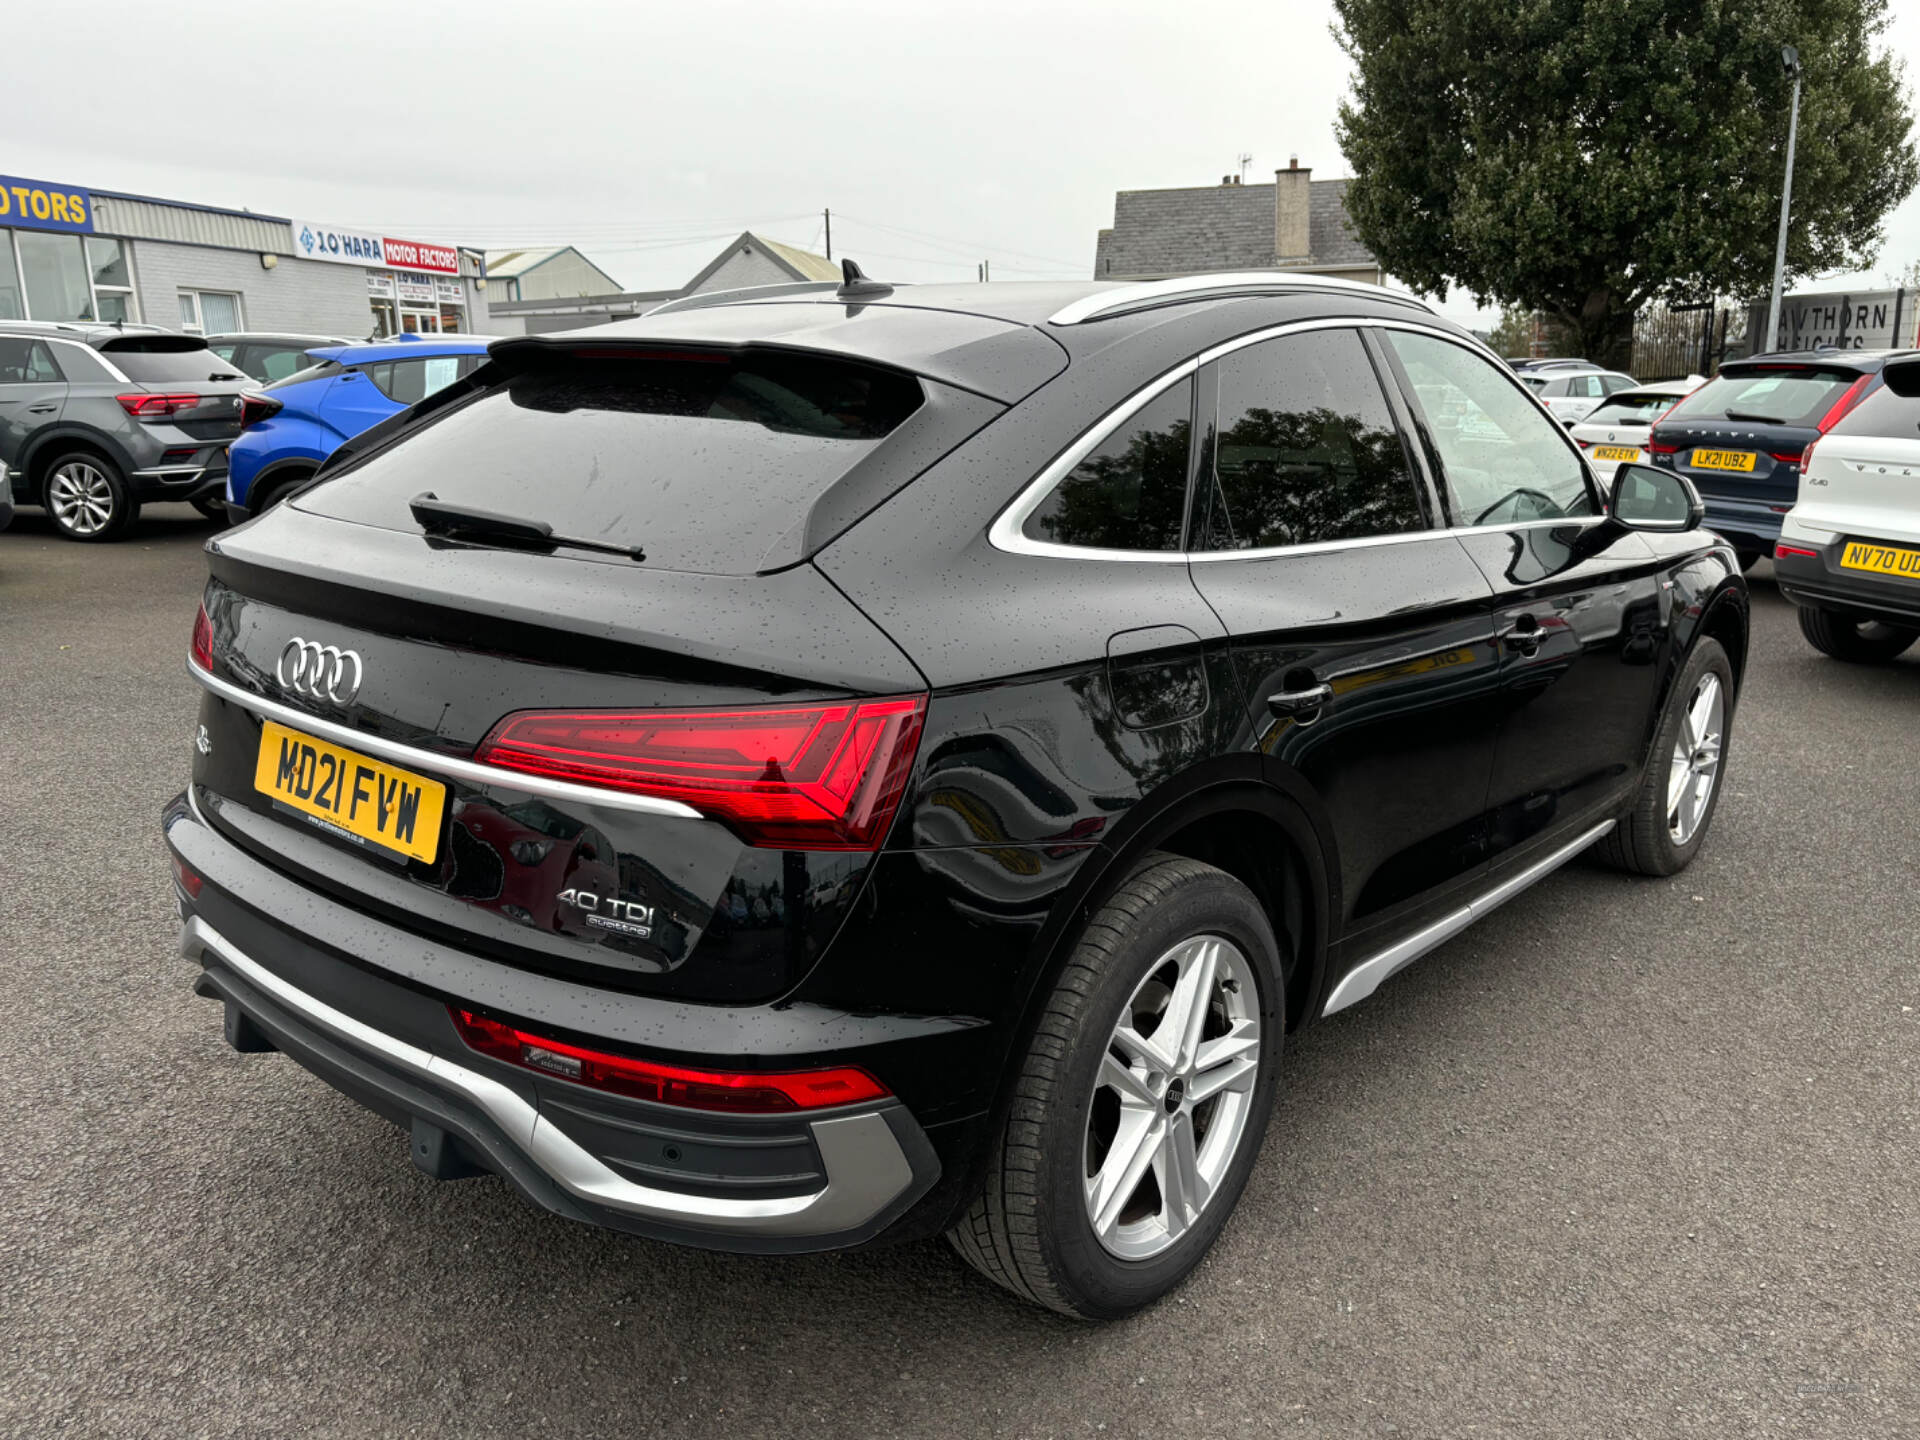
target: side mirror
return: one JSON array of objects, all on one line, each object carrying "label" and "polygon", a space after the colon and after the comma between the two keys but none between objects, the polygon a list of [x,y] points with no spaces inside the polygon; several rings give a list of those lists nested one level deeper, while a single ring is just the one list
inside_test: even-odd
[{"label": "side mirror", "polygon": [[1699,529],[1705,518],[1705,504],[1689,479],[1673,472],[1638,463],[1622,463],[1616,471],[1608,506],[1609,517],[1619,526],[1636,530],[1677,533]]}]

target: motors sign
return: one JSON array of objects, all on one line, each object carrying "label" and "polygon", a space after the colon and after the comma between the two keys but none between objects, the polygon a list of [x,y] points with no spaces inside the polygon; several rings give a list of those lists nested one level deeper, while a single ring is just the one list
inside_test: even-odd
[{"label": "motors sign", "polygon": [[[1779,333],[1772,348],[1779,351],[1802,351],[1828,347],[1846,350],[1871,350],[1903,348],[1914,344],[1920,312],[1920,292],[1894,289],[1863,292],[1830,292],[1787,296],[1782,301]],[[1755,305],[1751,334],[1764,335],[1766,319],[1765,303]]]},{"label": "motors sign", "polygon": [[79,187],[0,175],[0,228],[18,228],[50,230],[84,234],[93,232],[92,196]]},{"label": "motors sign", "polygon": [[298,258],[378,268],[401,269],[448,275],[459,274],[458,248],[383,236],[379,234],[295,219],[290,222],[294,253]]}]

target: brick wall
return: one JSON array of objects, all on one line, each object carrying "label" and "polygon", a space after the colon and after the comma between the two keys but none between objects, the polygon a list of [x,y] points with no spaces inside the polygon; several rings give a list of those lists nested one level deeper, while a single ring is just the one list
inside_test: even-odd
[{"label": "brick wall", "polygon": [[214,290],[240,294],[242,322],[246,330],[336,334],[353,340],[367,336],[373,324],[364,269],[354,266],[305,261],[282,256],[275,270],[263,270],[258,253],[188,246],[141,240],[130,242],[142,321],[175,329],[182,328],[177,293],[182,288]]}]

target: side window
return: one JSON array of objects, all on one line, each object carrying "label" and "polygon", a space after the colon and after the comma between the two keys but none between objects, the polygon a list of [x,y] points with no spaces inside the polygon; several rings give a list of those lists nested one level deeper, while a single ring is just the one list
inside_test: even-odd
[{"label": "side window", "polygon": [[1602,377],[1602,387],[1605,394],[1610,396],[1636,387],[1638,382],[1627,376],[1619,374],[1610,374]]},{"label": "side window", "polygon": [[1066,545],[1138,551],[1174,551],[1180,548],[1186,496],[1194,383],[1190,378],[1174,384],[1130,417],[1073,468],[1024,522],[1023,533],[1033,540]]},{"label": "side window", "polygon": [[209,347],[220,359],[233,363],[235,355],[239,348],[237,343],[227,342]]},{"label": "side window", "polygon": [[27,339],[0,337],[0,384],[39,384],[60,382],[62,376],[45,344]]},{"label": "side window", "polygon": [[1561,429],[1490,362],[1459,344],[1415,332],[1388,330],[1382,332],[1406,371],[1444,476],[1455,523],[1465,526],[1596,514],[1585,468]]},{"label": "side window", "polygon": [[257,365],[262,379],[269,383],[283,379],[301,369],[307,364],[304,352],[299,350],[262,348],[256,352]]},{"label": "side window", "polygon": [[1583,376],[1579,383],[1581,387],[1578,393],[1584,398],[1600,398],[1604,393],[1600,377],[1596,375]]},{"label": "side window", "polygon": [[1417,485],[1385,395],[1360,337],[1352,330],[1328,330],[1276,338],[1230,354],[1218,362],[1218,418],[1205,532],[1194,548],[1217,551],[1276,547],[1408,532],[1427,528]]}]

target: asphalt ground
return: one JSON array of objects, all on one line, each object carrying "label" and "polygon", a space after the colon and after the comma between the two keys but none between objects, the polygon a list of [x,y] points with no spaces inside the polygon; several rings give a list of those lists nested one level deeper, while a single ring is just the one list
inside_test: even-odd
[{"label": "asphalt ground", "polygon": [[1637,881],[1577,863],[1289,1047],[1281,1102],[1248,1191],[1216,1250],[1179,1294],[1135,1320],[1097,1329],[1029,1309],[978,1278],[938,1242],[798,1259],[739,1258],[674,1248],[546,1218],[493,1178],[436,1184],[410,1167],[404,1136],[280,1057],[234,1055],[179,957],[158,811],[186,776],[197,698],[182,669],[209,527],[185,507],[154,507],[124,544],[67,544],[31,511],[0,539],[0,1092],[0,1435],[457,1435],[539,1437],[943,1435],[1890,1436],[1920,1434],[1916,1045],[1920,1038],[1920,655],[1879,670],[1850,668],[1813,653],[1760,567],[1752,661],[1733,729],[1726,793],[1702,858],[1674,881]]}]

